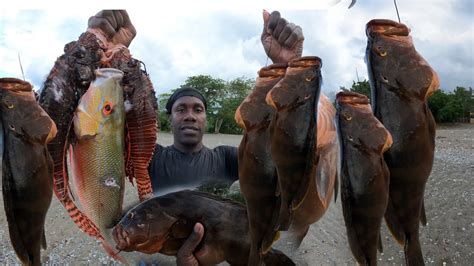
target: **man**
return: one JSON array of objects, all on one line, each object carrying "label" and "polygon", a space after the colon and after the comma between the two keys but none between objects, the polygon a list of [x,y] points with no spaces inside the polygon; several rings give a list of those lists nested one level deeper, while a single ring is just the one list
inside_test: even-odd
[{"label": "man", "polygon": [[[205,181],[216,179],[232,182],[238,178],[237,167],[237,147],[219,146],[213,149],[209,149],[202,144],[202,139],[206,122],[206,111],[207,103],[202,94],[191,88],[185,88],[176,91],[170,98],[166,107],[167,111],[170,116],[174,140],[173,145],[168,147],[157,145],[153,159],[150,165],[150,172],[154,191],[158,192],[175,187],[194,187]],[[283,19],[277,10],[270,14],[264,10],[263,15],[264,25],[261,40],[267,55],[274,63],[285,63],[292,59],[300,57],[302,53],[304,37],[300,27]],[[89,29],[101,29],[109,39],[128,46],[136,35],[136,31],[125,10],[104,10],[89,19]],[[180,249],[177,258],[177,265],[195,265],[212,263],[212,258],[209,258],[206,245],[194,253],[204,234],[204,227],[198,222],[194,227],[194,231]]]}]

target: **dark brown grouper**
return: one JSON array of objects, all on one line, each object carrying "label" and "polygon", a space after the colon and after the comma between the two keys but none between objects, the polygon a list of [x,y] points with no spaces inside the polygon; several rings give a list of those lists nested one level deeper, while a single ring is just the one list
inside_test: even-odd
[{"label": "dark brown grouper", "polygon": [[44,225],[46,216],[52,197],[52,184],[53,162],[47,148],[47,143],[55,137],[57,130],[55,124],[43,109],[37,104],[32,87],[28,82],[13,78],[0,78],[0,152],[2,159],[2,183],[3,195],[11,242],[16,254],[23,264],[32,265],[41,265],[40,247],[46,248]]},{"label": "dark brown grouper", "polygon": [[[205,230],[203,238],[197,249],[211,251],[205,262],[200,260],[200,264],[206,265],[215,264],[226,261],[232,265],[247,265],[250,248],[250,238],[248,232],[249,228],[245,206],[207,193],[185,190],[149,199],[141,203],[129,211],[125,215],[113,230],[113,236],[119,250],[128,251],[137,251],[150,254],[159,252],[168,255],[176,255],[180,247],[191,233],[196,222],[202,223]],[[271,249],[263,259],[266,265],[295,265],[291,260],[279,251]]]},{"label": "dark brown grouper", "polygon": [[317,105],[319,97],[321,82],[321,59],[317,57],[303,57],[290,61],[285,76],[266,96],[266,102],[277,110],[271,128],[271,155],[278,171],[279,193],[281,197],[281,207],[276,229],[282,231],[288,230],[291,220],[291,213],[298,208],[307,194],[311,176],[314,176],[317,162],[315,154],[316,147]]},{"label": "dark brown grouper", "polygon": [[427,105],[427,98],[439,88],[439,80],[437,74],[419,54],[415,49],[408,29],[405,25],[388,20],[372,20],[367,24],[366,31],[368,38],[368,43],[366,53],[366,59],[371,86],[374,114],[390,132],[393,138],[393,146],[383,155],[390,171],[390,196],[385,219],[390,230],[398,242],[404,246],[406,261],[409,265],[424,265],[421,247],[419,241],[419,221],[426,225],[426,218],[423,201],[425,185],[432,169],[435,145],[435,121]]},{"label": "dark brown grouper", "polygon": [[317,150],[316,148],[317,163],[316,168],[314,168],[309,182],[308,191],[303,201],[298,209],[293,212],[291,224],[289,230],[282,235],[282,240],[289,242],[294,249],[297,249],[308,232],[310,225],[318,221],[325,213],[329,207],[333,195],[337,198],[338,178],[338,171],[337,167],[339,158],[339,145],[335,126],[334,122],[336,110],[329,99],[325,95],[321,93],[318,104],[317,125]]},{"label": "dark brown grouper", "polygon": [[352,92],[341,92],[336,95],[338,133],[341,150],[341,197],[344,217],[349,243],[353,254],[359,265],[377,265],[377,245],[381,250],[380,229],[382,220],[386,210],[389,194],[389,171],[383,158],[383,154],[392,144],[392,139],[389,132],[385,128],[374,116],[366,96]]},{"label": "dark brown grouper", "polygon": [[288,64],[273,64],[260,70],[254,89],[245,99],[236,110],[235,119],[240,126],[244,129],[244,135],[239,146],[238,161],[239,159],[239,179],[240,187],[246,202],[247,209],[250,226],[251,250],[249,258],[249,265],[260,265],[260,256],[269,250],[276,236],[278,231],[274,230],[276,219],[279,212],[280,204],[280,200],[275,194],[278,180],[275,166],[272,160],[270,150],[270,136],[269,125],[273,118],[275,111],[272,107],[266,104],[265,99],[266,95],[271,88],[283,78]]}]

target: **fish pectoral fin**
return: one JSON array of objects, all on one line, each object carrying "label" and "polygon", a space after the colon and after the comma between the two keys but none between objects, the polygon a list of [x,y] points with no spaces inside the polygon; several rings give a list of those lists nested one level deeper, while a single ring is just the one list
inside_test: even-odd
[{"label": "fish pectoral fin", "polygon": [[406,241],[406,236],[401,224],[400,223],[390,198],[389,197],[389,202],[388,202],[386,211],[384,216],[388,228],[392,235],[395,239],[400,245],[404,246]]},{"label": "fish pectoral fin", "polygon": [[426,213],[424,203],[424,201],[422,201],[421,211],[420,220],[420,221],[423,226],[426,226],[427,222]]},{"label": "fish pectoral fin", "polygon": [[380,253],[384,253],[383,252],[382,240],[381,235],[379,231],[378,245],[378,249]]},{"label": "fish pectoral fin", "polygon": [[41,246],[45,251],[47,248],[47,244],[45,234],[45,230],[43,226],[42,240],[41,245]]}]

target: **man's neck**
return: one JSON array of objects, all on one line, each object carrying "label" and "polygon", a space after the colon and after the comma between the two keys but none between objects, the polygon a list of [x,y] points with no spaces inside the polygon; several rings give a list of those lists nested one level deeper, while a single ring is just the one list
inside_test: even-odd
[{"label": "man's neck", "polygon": [[178,150],[183,153],[188,154],[193,154],[198,152],[202,149],[203,145],[202,142],[199,143],[195,145],[185,145],[181,143],[174,142],[173,146]]}]

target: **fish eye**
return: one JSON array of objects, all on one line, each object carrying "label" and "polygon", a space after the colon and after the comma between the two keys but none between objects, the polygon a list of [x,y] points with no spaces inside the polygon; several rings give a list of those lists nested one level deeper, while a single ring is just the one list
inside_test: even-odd
[{"label": "fish eye", "polygon": [[10,103],[9,101],[5,101],[4,104],[8,109],[10,109],[14,108],[14,104]]},{"label": "fish eye", "polygon": [[134,212],[130,212],[128,215],[128,219],[134,219],[132,218],[136,215],[135,214]]},{"label": "fish eye", "polygon": [[113,108],[112,103],[108,102],[105,102],[103,107],[102,109],[102,113],[107,116],[108,115],[112,112]]},{"label": "fish eye", "polygon": [[9,128],[14,131],[15,130],[15,126],[11,124],[9,124]]},{"label": "fish eye", "polygon": [[351,115],[349,113],[345,112],[343,114],[344,119],[348,121],[351,121],[352,119]]},{"label": "fish eye", "polygon": [[377,48],[376,46],[376,51],[379,56],[384,57],[387,55],[387,52],[385,51],[383,47],[379,46]]},{"label": "fish eye", "polygon": [[348,136],[349,141],[353,141],[353,136],[351,135]]}]

